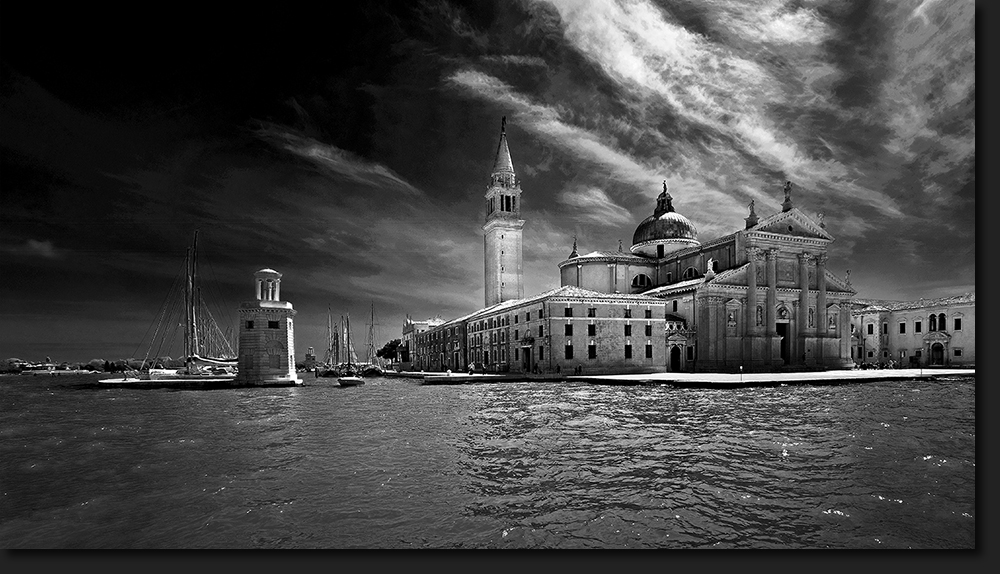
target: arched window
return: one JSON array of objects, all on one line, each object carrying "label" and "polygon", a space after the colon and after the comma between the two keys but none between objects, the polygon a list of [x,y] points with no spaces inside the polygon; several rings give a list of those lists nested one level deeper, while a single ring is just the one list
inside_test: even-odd
[{"label": "arched window", "polygon": [[651,279],[647,275],[643,274],[637,274],[633,279],[631,284],[633,288],[638,288],[651,287],[652,283]]},{"label": "arched window", "polygon": [[944,313],[942,313],[938,315],[938,326],[941,331],[945,331],[947,330],[946,323],[946,317]]},{"label": "arched window", "polygon": [[693,267],[688,267],[683,273],[682,279],[689,279],[697,277],[697,270]]},{"label": "arched window", "polygon": [[936,325],[937,321],[937,317],[933,314],[932,313],[929,317],[929,328],[928,330],[932,332],[937,330],[937,326]]}]

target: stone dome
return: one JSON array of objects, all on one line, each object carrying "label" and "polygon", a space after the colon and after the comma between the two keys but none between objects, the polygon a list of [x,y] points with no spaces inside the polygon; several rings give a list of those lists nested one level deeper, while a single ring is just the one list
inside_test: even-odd
[{"label": "stone dome", "polygon": [[658,216],[652,215],[643,220],[637,227],[633,236],[633,245],[649,241],[654,241],[666,239],[682,239],[697,240],[697,231],[692,223],[684,215],[671,211]]},{"label": "stone dome", "polygon": [[663,257],[666,253],[693,246],[699,245],[696,228],[686,217],[674,211],[671,197],[664,182],[662,191],[657,199],[657,205],[653,214],[642,221],[635,230],[631,250],[634,254],[655,257]]}]

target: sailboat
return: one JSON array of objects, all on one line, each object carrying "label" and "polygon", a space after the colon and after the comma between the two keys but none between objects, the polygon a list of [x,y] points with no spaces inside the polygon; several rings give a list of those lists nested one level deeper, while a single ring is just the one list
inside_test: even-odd
[{"label": "sailboat", "polygon": [[375,347],[377,338],[375,328],[374,305],[372,302],[371,315],[371,322],[369,325],[369,331],[367,341],[367,351],[366,362],[361,371],[362,375],[367,376],[379,376],[385,373],[377,356]]},{"label": "sailboat", "polygon": [[346,373],[338,378],[339,386],[356,386],[365,384],[363,378],[357,375],[355,367],[351,362],[352,356],[351,357],[350,326],[350,318],[348,312],[347,319],[347,327],[346,332],[348,355],[348,362],[346,366]]},{"label": "sailboat", "polygon": [[148,365],[154,346],[160,351],[169,336],[167,326],[174,322],[168,315],[178,307],[172,297],[168,297],[158,317],[155,330],[142,363],[136,371],[126,371],[123,378],[98,381],[105,385],[150,386],[183,386],[187,383],[199,384],[230,381],[236,379],[237,355],[228,337],[222,332],[201,296],[201,291],[198,284],[197,257],[198,232],[195,231],[192,246],[187,250],[183,280],[183,346],[184,366],[180,368],[164,368],[157,364]]},{"label": "sailboat", "polygon": [[317,377],[337,377],[342,374],[338,367],[339,363],[340,349],[338,335],[333,328],[332,316],[328,306],[327,341],[327,349],[324,357],[323,366],[317,369]]}]

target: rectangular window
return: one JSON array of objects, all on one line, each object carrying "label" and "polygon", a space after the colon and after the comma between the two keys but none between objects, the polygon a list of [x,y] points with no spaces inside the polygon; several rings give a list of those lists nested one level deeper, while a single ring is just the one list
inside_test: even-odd
[{"label": "rectangular window", "polygon": [[627,336],[631,336],[631,325],[627,324],[624,327],[624,335]]},{"label": "rectangular window", "polygon": [[955,318],[954,321],[954,329],[952,330],[961,330],[962,326],[962,323],[961,318]]},{"label": "rectangular window", "polygon": [[961,357],[962,355],[962,349],[956,348],[954,350],[954,356],[957,357]]},{"label": "rectangular window", "polygon": [[899,323],[899,333],[901,334],[905,334],[906,332],[906,323]]},{"label": "rectangular window", "polygon": [[631,310],[630,308],[626,308],[624,312],[624,317],[627,318],[631,318],[632,316]]},{"label": "rectangular window", "polygon": [[538,357],[539,361],[544,360],[544,348],[543,346],[539,346],[538,353]]},{"label": "rectangular window", "polygon": [[519,330],[515,330],[514,333],[514,339],[517,340],[519,339]]},{"label": "rectangular window", "polygon": [[588,336],[596,336],[596,325],[594,324],[589,324],[588,327]]},{"label": "rectangular window", "polygon": [[250,320],[247,320],[246,323],[246,329],[254,329],[254,321]]},{"label": "rectangular window", "polygon": [[920,321],[915,321],[914,324],[914,332],[917,333],[921,333],[922,331],[922,322]]},{"label": "rectangular window", "polygon": [[872,324],[868,324],[867,327],[867,333],[870,335],[874,333],[874,325]]},{"label": "rectangular window", "polygon": [[573,328],[572,324],[566,324],[565,327],[565,336],[572,336],[573,334]]},{"label": "rectangular window", "polygon": [[545,318],[544,317],[544,307],[539,309],[538,314],[539,319]]},{"label": "rectangular window", "polygon": [[672,300],[672,312],[677,312],[678,308],[678,303],[675,299],[673,302]]},{"label": "rectangular window", "polygon": [[645,355],[647,359],[649,359],[653,358],[653,348],[651,344],[647,344],[645,348]]},{"label": "rectangular window", "polygon": [[626,359],[631,359],[632,357],[632,345],[630,344],[626,344],[624,350],[624,355]]},{"label": "rectangular window", "polygon": [[520,315],[516,314],[514,316],[514,322],[516,325],[519,321],[519,316]]},{"label": "rectangular window", "polygon": [[888,325],[887,323],[883,323],[882,327],[882,333],[887,335],[888,333]]},{"label": "rectangular window", "polygon": [[591,359],[596,359],[597,354],[596,351],[596,346],[595,344],[591,344],[589,345],[588,346],[588,358]]},{"label": "rectangular window", "polygon": [[874,356],[874,352],[870,350],[868,351],[867,352],[867,356],[870,358]]},{"label": "rectangular window", "polygon": [[539,337],[543,337],[544,335],[544,327],[543,325],[539,325],[538,330],[538,335]]},{"label": "rectangular window", "polygon": [[573,315],[573,309],[570,307],[566,307],[564,310],[564,316],[567,317],[572,317]]},{"label": "rectangular window", "polygon": [[694,349],[692,346],[688,346],[687,348],[686,346],[687,352],[687,360],[693,360],[693,353]]},{"label": "rectangular window", "polygon": [[571,345],[566,345],[565,348],[565,359],[572,359],[573,357],[573,346]]},{"label": "rectangular window", "polygon": [[516,348],[514,350],[514,360],[517,361],[519,360],[519,350],[520,349]]},{"label": "rectangular window", "polygon": [[650,319],[648,318],[652,318],[652,310],[648,309],[646,309],[645,312],[645,318]]},{"label": "rectangular window", "polygon": [[645,324],[645,335],[648,336],[652,336],[652,326],[651,324],[647,324],[646,326]]},{"label": "rectangular window", "polygon": [[915,352],[915,356],[919,358],[922,356],[922,351],[920,350],[916,350]]},{"label": "rectangular window", "polygon": [[596,308],[588,308],[587,315],[589,317],[596,317]]},{"label": "rectangular window", "polygon": [[281,355],[269,355],[269,368],[276,369],[280,368],[280,363]]}]

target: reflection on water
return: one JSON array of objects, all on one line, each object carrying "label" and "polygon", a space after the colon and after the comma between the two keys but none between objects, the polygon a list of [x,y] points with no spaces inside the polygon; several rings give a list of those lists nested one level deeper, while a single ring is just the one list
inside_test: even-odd
[{"label": "reflection on water", "polygon": [[975,548],[975,379],[723,390],[674,389],[664,386],[603,386],[543,382],[424,387],[407,379],[369,379],[364,387],[344,388],[309,378],[303,387],[204,391],[96,389],[94,376],[0,377],[0,544],[8,548]]}]

